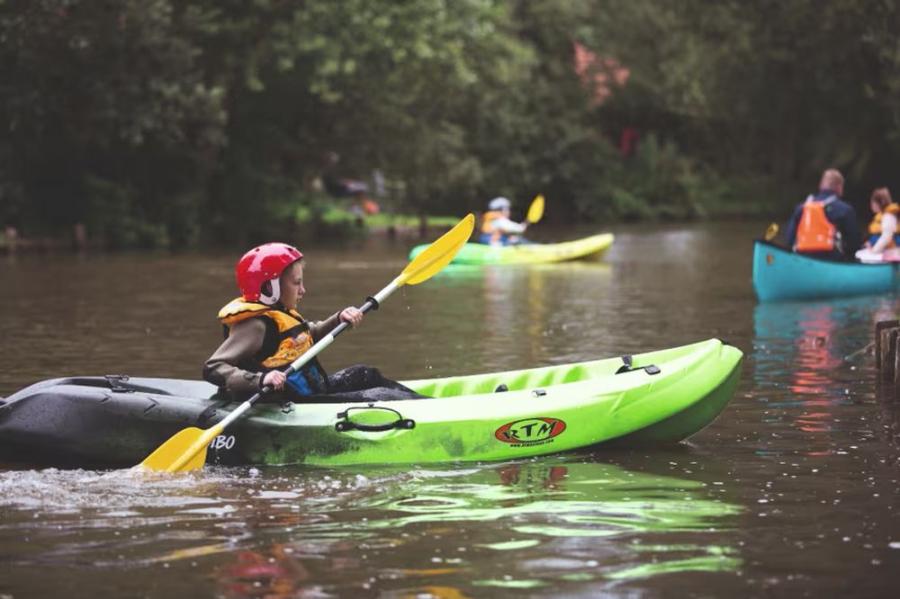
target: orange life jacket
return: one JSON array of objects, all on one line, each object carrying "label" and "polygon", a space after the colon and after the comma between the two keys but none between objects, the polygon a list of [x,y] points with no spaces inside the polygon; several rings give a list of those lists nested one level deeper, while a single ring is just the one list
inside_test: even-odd
[{"label": "orange life jacket", "polygon": [[[877,242],[881,235],[882,231],[882,220],[885,213],[896,215],[900,214],[900,205],[894,203],[890,203],[884,208],[882,212],[875,214],[868,228],[868,232],[870,236],[869,242],[873,245]],[[894,238],[891,239],[885,249],[897,247],[896,240],[899,232],[895,232]]]},{"label": "orange life jacket", "polygon": [[263,368],[269,370],[288,365],[311,348],[314,342],[309,332],[309,328],[302,316],[295,310],[283,311],[265,304],[245,301],[241,298],[237,298],[225,306],[219,311],[218,318],[228,328],[244,320],[261,316],[268,318],[273,322],[277,331],[276,341],[278,346],[273,351],[269,348],[263,348],[268,355],[261,357],[260,364]]},{"label": "orange life jacket", "polygon": [[838,198],[831,196],[823,201],[817,201],[810,195],[803,206],[801,218],[798,226],[794,248],[795,252],[826,252],[835,250],[839,234],[834,224],[829,221],[824,208]]},{"label": "orange life jacket", "polygon": [[[256,302],[250,302],[238,298],[230,302],[219,311],[218,318],[225,327],[226,337],[232,325],[253,318],[264,317],[266,324],[266,333],[261,350],[248,363],[236,365],[246,370],[258,372],[266,372],[287,366],[309,350],[314,344],[308,324],[295,309],[284,310]],[[327,375],[315,357],[289,377],[287,382],[299,395],[304,396],[324,392],[327,386],[326,380]]]},{"label": "orange life jacket", "polygon": [[883,214],[887,213],[895,215],[900,214],[900,204],[892,203],[886,206],[883,211],[876,214],[875,215],[869,226],[869,235],[880,235],[882,232],[882,222]]},{"label": "orange life jacket", "polygon": [[481,231],[483,234],[490,235],[490,241],[492,244],[500,242],[504,236],[503,232],[494,225],[494,221],[504,216],[501,211],[488,211],[483,214],[482,218]]}]

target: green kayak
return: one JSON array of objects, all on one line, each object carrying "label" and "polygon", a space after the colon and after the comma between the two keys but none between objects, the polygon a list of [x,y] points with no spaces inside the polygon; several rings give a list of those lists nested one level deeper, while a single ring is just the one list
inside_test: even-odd
[{"label": "green kayak", "polygon": [[[537,243],[505,246],[493,246],[476,243],[466,243],[454,257],[452,263],[473,265],[494,264],[536,264],[568,261],[602,256],[614,242],[614,234],[605,233],[566,242],[542,244]],[[429,245],[419,245],[412,249],[409,256],[411,261]]]},{"label": "green kayak", "polygon": [[[207,462],[229,465],[250,464],[287,464],[338,465],[505,460],[576,450],[607,444],[626,446],[679,442],[712,422],[730,401],[739,380],[742,353],[736,348],[715,339],[639,355],[524,370],[404,382],[428,399],[331,403],[326,395],[313,402],[258,405],[211,442]],[[195,381],[108,376],[61,378],[37,383],[17,392],[0,405],[0,458],[63,466],[134,466],[177,431],[189,426],[209,427],[238,405],[220,399],[214,386]]]}]

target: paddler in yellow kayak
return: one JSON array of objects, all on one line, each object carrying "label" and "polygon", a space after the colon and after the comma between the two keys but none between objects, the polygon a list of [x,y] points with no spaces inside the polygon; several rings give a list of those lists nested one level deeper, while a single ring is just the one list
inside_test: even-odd
[{"label": "paddler in yellow kayak", "polygon": [[530,243],[521,236],[528,227],[528,222],[517,223],[510,219],[511,207],[511,201],[504,197],[496,197],[489,202],[488,211],[483,214],[479,242],[485,244],[495,246],[501,246]]},{"label": "paddler in yellow kayak", "polygon": [[283,243],[268,243],[249,250],[236,265],[236,277],[241,296],[231,301],[219,311],[218,317],[224,326],[225,340],[206,362],[203,369],[203,378],[242,400],[269,385],[281,393],[271,394],[269,401],[299,401],[315,395],[346,395],[347,400],[377,400],[421,397],[406,387],[383,376],[378,369],[359,365],[346,368],[331,375],[326,374],[316,358],[288,377],[282,371],[343,321],[356,327],[363,321],[364,313],[352,305],[319,322],[306,321],[296,310],[297,303],[305,295],[303,254],[294,247]]}]

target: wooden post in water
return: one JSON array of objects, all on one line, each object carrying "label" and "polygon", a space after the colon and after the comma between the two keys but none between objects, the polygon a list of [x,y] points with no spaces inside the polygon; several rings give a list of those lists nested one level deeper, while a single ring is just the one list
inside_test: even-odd
[{"label": "wooden post in water", "polygon": [[895,357],[897,345],[897,329],[891,328],[882,330],[882,348],[883,352],[882,363],[882,375],[885,380],[893,380],[894,376]]},{"label": "wooden post in water", "polygon": [[8,254],[15,254],[17,249],[18,243],[18,232],[16,228],[9,225],[5,227],[4,233],[6,241],[7,248]]},{"label": "wooden post in water", "polygon": [[83,251],[87,248],[88,243],[86,226],[82,223],[76,223],[73,228],[73,237],[76,250]]},{"label": "wooden post in water", "polygon": [[897,346],[900,333],[900,320],[889,320],[876,323],[874,336],[876,368],[880,371],[883,379],[895,381],[900,377],[900,369],[898,365]]},{"label": "wooden post in water", "polygon": [[900,347],[900,330],[896,329],[894,331],[898,331],[895,336],[895,350],[893,356],[894,360],[892,381],[895,386],[900,382],[900,351],[897,351],[897,348]]}]

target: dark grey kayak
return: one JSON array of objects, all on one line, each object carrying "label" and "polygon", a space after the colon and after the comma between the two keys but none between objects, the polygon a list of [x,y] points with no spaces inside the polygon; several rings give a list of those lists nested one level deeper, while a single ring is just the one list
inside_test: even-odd
[{"label": "dark grey kayak", "polygon": [[215,386],[199,381],[108,376],[60,378],[38,382],[6,398],[0,406],[0,459],[28,464],[79,467],[132,466],[175,433],[188,426],[205,427],[222,416],[216,408],[230,403],[229,399],[219,397]]}]

